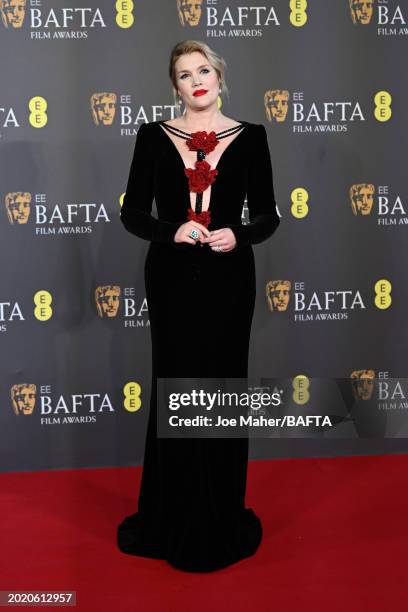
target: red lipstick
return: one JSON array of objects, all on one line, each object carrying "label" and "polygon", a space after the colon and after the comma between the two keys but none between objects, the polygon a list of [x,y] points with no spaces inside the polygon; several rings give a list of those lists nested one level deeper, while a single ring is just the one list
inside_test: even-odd
[{"label": "red lipstick", "polygon": [[207,94],[207,90],[203,89],[198,89],[200,90],[196,90],[193,94],[193,96],[200,96],[205,94],[206,92]]}]

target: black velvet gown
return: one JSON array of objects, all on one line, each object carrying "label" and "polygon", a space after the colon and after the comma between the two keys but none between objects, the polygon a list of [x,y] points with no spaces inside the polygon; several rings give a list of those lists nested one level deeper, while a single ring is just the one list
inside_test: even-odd
[{"label": "black velvet gown", "polygon": [[[262,523],[252,509],[245,507],[245,497],[248,451],[248,438],[157,438],[156,377],[247,377],[249,342],[256,292],[254,254],[251,245],[264,241],[274,233],[280,220],[276,211],[271,162],[265,126],[242,121],[244,126],[227,146],[217,164],[218,174],[211,190],[209,230],[230,227],[237,238],[237,246],[229,252],[217,253],[207,244],[175,243],[173,239],[179,226],[186,222],[190,199],[188,180],[184,173],[184,162],[174,143],[158,121],[141,125],[138,131],[128,183],[121,211],[121,221],[129,232],[150,242],[145,262],[145,283],[152,342],[152,389],[141,485],[137,512],[125,518],[118,527],[118,547],[125,553],[166,560],[175,567],[190,572],[208,572],[227,566],[255,553],[262,539]],[[242,225],[241,216],[246,194],[250,223]],[[151,216],[153,198],[156,202],[158,218]]]}]

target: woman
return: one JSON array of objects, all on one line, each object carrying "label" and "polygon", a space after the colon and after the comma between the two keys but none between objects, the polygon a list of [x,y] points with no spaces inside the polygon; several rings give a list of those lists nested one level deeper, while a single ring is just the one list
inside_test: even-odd
[{"label": "woman", "polygon": [[[253,510],[244,506],[248,455],[248,438],[161,438],[157,437],[156,378],[248,377],[248,351],[256,291],[253,243],[260,243],[272,235],[279,223],[275,204],[270,156],[265,126],[229,119],[218,110],[218,95],[226,91],[224,76],[225,62],[205,44],[197,41],[185,41],[176,45],[171,53],[169,70],[174,92],[185,105],[185,113],[172,121],[157,121],[139,126],[128,183],[121,211],[121,220],[128,231],[150,242],[145,264],[145,282],[152,341],[152,390],[138,512],[125,518],[118,528],[118,546],[125,553],[166,560],[175,567],[191,572],[205,572],[225,567],[256,552],[262,537],[262,524]],[[241,215],[246,194],[250,223],[242,226]],[[158,218],[151,216],[153,197],[156,201]]]}]

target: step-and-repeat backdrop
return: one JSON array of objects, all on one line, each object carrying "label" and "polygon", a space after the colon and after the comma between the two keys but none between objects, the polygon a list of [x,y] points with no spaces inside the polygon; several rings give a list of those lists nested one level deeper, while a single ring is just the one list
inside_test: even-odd
[{"label": "step-and-repeat backdrop", "polygon": [[[376,392],[375,381],[385,381],[387,395],[371,411],[405,411],[405,398],[397,379],[406,373],[408,285],[406,281],[408,214],[406,178],[407,127],[405,61],[407,49],[408,6],[399,0],[287,0],[239,2],[224,0],[176,0],[161,2],[114,0],[0,0],[0,50],[1,252],[2,274],[0,303],[1,379],[1,470],[24,470],[141,464],[150,398],[151,356],[149,319],[144,290],[143,267],[148,243],[128,233],[118,218],[138,128],[144,122],[174,118],[175,110],[168,70],[169,51],[180,40],[194,39],[206,42],[225,58],[230,97],[219,101],[226,116],[266,125],[271,153],[280,226],[271,240],[254,247],[257,266],[257,298],[250,353],[250,376],[293,380],[293,400],[306,411],[316,381],[353,380],[355,395],[364,401]],[[364,437],[349,419],[346,436],[335,436],[326,429],[303,437],[286,432],[251,441],[251,458],[404,452],[408,447],[403,435],[387,435],[386,428]]]}]

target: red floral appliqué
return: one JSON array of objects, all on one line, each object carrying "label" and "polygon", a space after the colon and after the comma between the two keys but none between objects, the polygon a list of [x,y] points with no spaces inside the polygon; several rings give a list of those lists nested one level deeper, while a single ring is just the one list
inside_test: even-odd
[{"label": "red floral appliqu\u00e9", "polygon": [[[195,163],[195,168],[185,168],[185,174],[188,178],[189,182],[189,191],[202,194],[214,181],[218,173],[217,169],[212,170],[210,164],[204,160],[198,159]],[[214,130],[209,133],[205,131],[200,131],[191,134],[191,138],[185,141],[190,151],[203,151],[206,155],[214,150],[219,141]],[[190,207],[188,211],[187,219],[196,221],[208,228],[211,221],[211,215],[209,210],[196,212]]]},{"label": "red floral appliqu\u00e9", "polygon": [[206,228],[209,225],[211,220],[210,211],[208,210],[197,213],[190,207],[188,210],[188,216],[187,221],[193,220],[205,226]]},{"label": "red floral appliqu\u00e9", "polygon": [[214,150],[219,141],[214,131],[208,132],[208,135],[206,131],[199,131],[191,134],[191,139],[187,139],[187,144],[189,149],[195,151],[199,150],[203,150],[207,154]]},{"label": "red floral appliqu\u00e9", "polygon": [[213,183],[218,173],[217,169],[212,170],[210,165],[204,160],[200,161],[195,161],[195,169],[189,168],[185,168],[185,173],[189,180],[189,190],[192,192],[201,193],[205,191],[209,185]]}]

